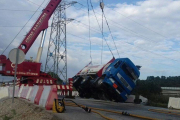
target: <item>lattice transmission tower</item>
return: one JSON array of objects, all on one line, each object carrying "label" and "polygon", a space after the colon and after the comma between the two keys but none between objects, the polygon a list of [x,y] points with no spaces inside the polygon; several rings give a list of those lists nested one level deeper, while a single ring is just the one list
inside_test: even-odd
[{"label": "lattice transmission tower", "polygon": [[67,52],[66,35],[66,25],[74,19],[67,19],[66,16],[66,8],[67,8],[76,3],[78,3],[74,1],[72,2],[68,2],[68,3],[63,0],[59,6],[56,9],[53,15],[53,19],[52,19],[50,36],[47,55],[45,66],[45,72],[52,72],[56,74],[60,77],[60,79],[67,81]]}]

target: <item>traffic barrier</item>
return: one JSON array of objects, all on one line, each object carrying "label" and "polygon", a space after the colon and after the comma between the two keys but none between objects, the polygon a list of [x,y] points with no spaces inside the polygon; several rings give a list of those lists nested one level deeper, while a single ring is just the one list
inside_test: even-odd
[{"label": "traffic barrier", "polygon": [[21,98],[27,99],[26,98],[29,88],[29,86],[27,85],[23,87],[21,94]]},{"label": "traffic barrier", "polygon": [[44,89],[41,96],[39,103],[40,106],[45,107],[46,102],[51,90],[51,86],[44,86],[43,85]]},{"label": "traffic barrier", "polygon": [[60,90],[65,90],[63,91],[68,90],[69,90],[69,85],[57,85],[57,89]]},{"label": "traffic barrier", "polygon": [[79,95],[78,91],[72,91],[72,96],[79,96]]},{"label": "traffic barrier", "polygon": [[70,89],[69,85],[57,85],[57,89],[60,90],[59,95],[64,96],[66,96],[68,91],[70,90]]},{"label": "traffic barrier", "polygon": [[[11,97],[13,96],[13,87],[8,87],[8,96]],[[15,86],[15,90],[14,97],[18,97],[19,91],[19,87]]]},{"label": "traffic barrier", "polygon": [[71,97],[74,95],[72,95],[73,85],[73,79],[71,78],[67,79],[69,80],[69,87],[70,87],[69,91],[69,95],[67,96]]},{"label": "traffic barrier", "polygon": [[34,103],[35,98],[39,88],[39,86],[35,85],[34,87],[33,85],[33,90],[30,97],[30,101]]},{"label": "traffic barrier", "polygon": [[69,83],[70,91],[74,90],[73,89],[73,79],[71,78],[69,78]]},{"label": "traffic barrier", "polygon": [[169,98],[168,108],[180,109],[180,98],[170,97]]},{"label": "traffic barrier", "polygon": [[53,106],[54,99],[58,99],[57,93],[57,89],[56,85],[52,85],[51,88],[50,92],[47,99],[46,104],[45,106],[46,110],[51,110]]},{"label": "traffic barrier", "polygon": [[44,89],[44,87],[43,86],[39,86],[39,89],[38,90],[35,98],[34,101],[35,104],[39,105],[39,103],[42,93]]},{"label": "traffic barrier", "polygon": [[24,84],[22,84],[19,89],[18,96],[19,97],[21,97],[22,89],[23,91]]},{"label": "traffic barrier", "polygon": [[30,86],[28,91],[27,94],[26,99],[29,100],[30,100],[31,97],[33,92],[33,88],[34,87]]},{"label": "traffic barrier", "polygon": [[8,97],[8,87],[0,87],[0,99],[5,98],[3,97]]},{"label": "traffic barrier", "polygon": [[124,102],[130,103],[134,103],[135,95],[130,95],[126,98],[128,99]]}]

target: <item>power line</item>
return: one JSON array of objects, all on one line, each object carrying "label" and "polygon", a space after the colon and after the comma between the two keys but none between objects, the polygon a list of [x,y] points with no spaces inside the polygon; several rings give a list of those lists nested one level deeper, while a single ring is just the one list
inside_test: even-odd
[{"label": "power line", "polygon": [[[7,27],[12,28],[23,27],[23,26],[0,26],[1,27],[6,27],[9,28]],[[24,26],[26,27],[33,27],[31,26]],[[50,27],[52,26],[47,26]]]},{"label": "power line", "polygon": [[[139,49],[143,51],[150,52],[148,53],[154,54],[158,56],[162,56],[163,57],[174,61],[179,62],[179,60],[173,59],[170,58],[157,53],[150,51],[138,46],[134,45],[133,44],[126,41],[122,41],[124,42]],[[99,30],[95,29],[90,29],[97,32],[98,31],[99,33]],[[87,26],[89,26],[85,24],[80,22],[79,20],[78,22],[86,26]],[[85,28],[89,29],[87,27]],[[73,20],[76,21],[78,20]],[[104,39],[105,39],[105,38],[104,37]]]},{"label": "power line", "polygon": [[[0,9],[2,11],[12,11],[17,12],[15,11],[26,12],[34,12],[36,11],[28,10],[23,10],[11,9]],[[36,12],[40,12],[42,11],[38,11]]]},{"label": "power line", "polygon": [[[144,39],[142,40],[147,40],[154,43],[157,43],[157,41],[153,40],[142,35],[128,28],[123,26],[124,25],[121,25],[113,20],[112,20],[108,18],[108,20],[112,21],[112,23],[116,25],[116,27],[118,27],[119,28],[128,32],[130,32],[138,37]],[[179,53],[180,53],[180,52],[171,48],[169,48],[170,50],[175,51]],[[85,7],[87,7],[82,4],[78,2],[79,4]],[[100,13],[93,11],[94,12],[100,15]],[[119,26],[117,26],[117,25],[118,25]]]},{"label": "power line", "polygon": [[[12,28],[23,27],[23,26],[0,26],[1,27],[7,27]],[[33,27],[31,26],[24,26],[26,27]]]},{"label": "power line", "polygon": [[[75,37],[85,40],[87,40],[87,39],[76,35],[69,32],[66,32],[69,34]],[[165,64],[161,62],[157,63],[159,64],[166,65],[172,67],[176,67],[176,66],[168,65],[170,64]],[[148,58],[144,57],[143,59],[150,60]],[[134,57],[139,58],[137,56],[133,55]],[[129,54],[129,55],[133,56],[130,54]],[[128,54],[127,52],[126,54]],[[145,52],[146,52],[146,51],[145,50]],[[178,68],[179,67],[177,67],[177,68]]]},{"label": "power line", "polygon": [[[25,0],[39,7],[40,6],[43,4],[39,5],[29,0]],[[44,0],[44,1],[45,1],[46,0]]]},{"label": "power line", "polygon": [[[110,9],[120,14],[124,17],[128,19],[141,26],[155,33],[164,38],[168,38],[167,37],[149,28],[138,22],[130,18],[130,17],[123,14],[118,11],[117,11],[113,9]],[[111,7],[106,6],[109,8]]]},{"label": "power line", "polygon": [[15,39],[20,33],[31,19],[35,14],[37,11],[45,1],[45,0],[41,3],[41,4],[37,9],[26,23],[16,35],[12,40],[10,43],[9,45],[8,43],[8,45],[5,49],[1,54],[2,55],[5,51],[12,43]]},{"label": "power line", "polygon": [[[87,40],[87,39],[76,35],[69,32],[66,32],[69,34],[75,37],[85,40]],[[178,67],[167,64],[161,63],[163,62],[158,62],[158,64],[160,64],[172,67],[175,68],[173,67],[180,68]],[[129,54],[130,53],[125,53],[128,54],[137,58],[139,58],[137,56]],[[148,58],[144,57],[143,59],[150,60]],[[147,52],[146,50],[145,52]]]},{"label": "power line", "polygon": [[[158,55],[163,57],[174,61],[178,61],[179,60],[172,59],[162,55],[149,51],[142,48],[140,48],[147,52],[149,52],[153,54]],[[21,26],[0,26],[1,27],[23,27]],[[94,29],[90,28],[92,30],[96,32],[99,32],[99,30]],[[126,42],[124,43],[126,43],[136,47],[137,46],[130,44],[132,43]],[[89,26],[79,21],[75,20],[73,20],[79,22],[84,25]],[[30,26],[25,26],[28,27],[32,27]],[[140,49],[139,46],[138,48]],[[50,26],[49,25],[49,27],[50,27]],[[100,32],[100,33],[101,33],[102,32]],[[103,35],[103,37],[104,37],[104,36]],[[124,41],[123,40],[123,42],[124,42]]]}]

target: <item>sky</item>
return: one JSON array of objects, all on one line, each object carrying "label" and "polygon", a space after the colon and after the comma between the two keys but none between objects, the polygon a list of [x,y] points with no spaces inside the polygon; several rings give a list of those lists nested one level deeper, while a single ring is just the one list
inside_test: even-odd
[{"label": "sky", "polygon": [[[111,35],[106,23],[105,18],[103,18],[103,34],[115,58],[130,58],[134,64],[142,66],[140,73],[140,79],[145,79],[149,76],[179,76],[180,74],[179,70],[180,66],[180,26],[180,0],[103,0],[105,5],[104,9],[104,13],[111,31]],[[72,77],[87,64],[91,61],[90,56],[90,43],[91,40],[91,50],[92,62],[94,65],[99,64],[105,64],[113,57],[104,39],[103,41],[103,46],[102,63],[101,62],[102,38],[101,30],[99,29],[98,23],[99,21],[100,28],[102,27],[102,13],[99,4],[100,0],[91,0],[95,13],[94,14],[89,2],[90,15],[88,16],[87,0],[77,0],[77,3],[66,9],[66,17],[74,20],[67,24],[67,51],[68,77]],[[2,52],[25,24],[30,19],[26,26],[4,53],[7,57],[11,49],[18,47],[18,46],[26,34],[34,23],[44,7],[45,7],[49,0],[0,0],[0,42],[1,40],[0,49],[0,54]],[[26,55],[26,59],[28,59],[32,56],[35,60],[40,41],[40,34],[39,36],[31,48]],[[44,68],[47,54],[48,45],[51,29],[48,28],[41,61]],[[90,40],[89,42],[89,22],[90,20]],[[37,9],[39,9],[31,19],[30,18]],[[49,22],[51,26],[52,17]],[[42,4],[42,8],[38,6]],[[96,15],[98,22],[97,22],[95,16]],[[70,2],[70,0],[65,1]]]}]

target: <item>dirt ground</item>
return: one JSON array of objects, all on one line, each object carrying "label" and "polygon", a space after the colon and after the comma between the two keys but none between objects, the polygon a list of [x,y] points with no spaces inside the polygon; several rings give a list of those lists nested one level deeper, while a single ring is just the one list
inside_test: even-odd
[{"label": "dirt ground", "polygon": [[7,99],[1,100],[0,103],[0,120],[55,120],[57,119],[56,116],[54,116],[51,112],[47,112],[44,108],[39,107],[27,101],[17,98],[14,99],[14,103],[12,105],[12,99],[8,98]]}]

